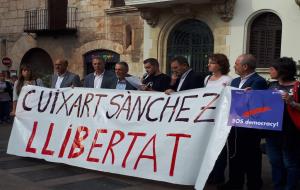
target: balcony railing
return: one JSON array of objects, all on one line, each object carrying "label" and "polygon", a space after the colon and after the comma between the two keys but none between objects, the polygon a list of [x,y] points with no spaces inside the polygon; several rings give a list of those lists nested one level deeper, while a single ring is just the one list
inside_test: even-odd
[{"label": "balcony railing", "polygon": [[61,18],[61,15],[50,15],[49,10],[47,9],[41,9],[31,10],[25,11],[25,13],[24,32],[31,33],[43,34],[48,33],[67,33],[65,34],[72,33],[76,33],[77,29],[77,8],[73,7],[68,7],[67,10],[66,18]]}]

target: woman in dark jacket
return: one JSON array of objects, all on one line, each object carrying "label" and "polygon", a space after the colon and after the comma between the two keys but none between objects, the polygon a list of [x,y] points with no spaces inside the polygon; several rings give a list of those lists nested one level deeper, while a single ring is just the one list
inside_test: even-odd
[{"label": "woman in dark jacket", "polygon": [[296,65],[295,61],[291,58],[284,57],[279,59],[272,64],[270,68],[270,75],[272,79],[276,79],[277,81],[271,83],[269,88],[273,90],[279,90],[281,94],[284,101],[284,107],[282,131],[277,132],[273,132],[267,135],[266,142],[266,146],[267,154],[269,158],[272,168],[272,176],[274,188],[276,190],[295,190],[299,179],[300,171],[299,163],[300,159],[300,130],[296,128],[295,124],[292,120],[290,116],[288,111],[288,107],[294,107],[292,108],[300,110],[300,104],[294,101],[293,100],[293,89],[296,82],[295,78],[296,72]]}]

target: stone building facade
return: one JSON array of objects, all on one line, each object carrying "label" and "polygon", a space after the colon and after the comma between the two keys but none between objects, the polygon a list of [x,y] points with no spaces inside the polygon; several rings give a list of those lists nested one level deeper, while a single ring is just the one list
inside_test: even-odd
[{"label": "stone building facade", "polygon": [[209,53],[223,53],[228,56],[231,66],[231,70],[230,75],[235,75],[233,66],[236,58],[241,54],[246,53],[253,53],[258,59],[258,72],[269,78],[268,71],[268,67],[272,61],[283,56],[293,57],[300,67],[300,56],[299,52],[300,46],[300,38],[298,38],[300,30],[300,26],[298,23],[300,19],[300,0],[234,0],[188,0],[184,1],[178,0],[125,0],[126,4],[138,8],[147,24],[144,25],[144,57],[157,57],[162,64],[165,71],[169,71],[169,59],[175,55],[183,55],[188,58],[193,68],[198,71],[206,71]]},{"label": "stone building facade", "polygon": [[[144,22],[136,8],[124,6],[124,2],[120,1],[106,0],[71,0],[67,1],[68,12],[66,13],[67,27],[63,30],[57,30],[50,28],[50,8],[51,4],[60,3],[65,0],[60,1],[54,0],[0,0],[0,20],[1,58],[6,56],[12,58],[13,64],[9,69],[13,71],[18,69],[21,62],[30,62],[39,74],[48,76],[53,72],[52,63],[59,58],[66,58],[69,62],[69,69],[83,77],[87,74],[92,71],[90,63],[92,57],[97,56],[101,56],[112,65],[118,61],[125,61],[129,63],[130,69],[130,73],[138,75],[143,72],[142,59],[143,61],[143,46]],[[6,70],[7,68],[1,64],[0,70]],[[61,22],[62,17],[58,16],[56,21]],[[55,10],[53,15],[60,10]]]}]

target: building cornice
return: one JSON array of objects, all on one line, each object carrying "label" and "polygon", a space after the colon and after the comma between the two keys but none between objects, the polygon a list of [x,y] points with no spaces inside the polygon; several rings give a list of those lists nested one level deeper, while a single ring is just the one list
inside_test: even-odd
[{"label": "building cornice", "polygon": [[121,7],[115,7],[107,9],[105,9],[105,13],[108,14],[115,14],[126,13],[133,12],[137,12],[139,11],[138,8],[130,6],[123,6]]}]

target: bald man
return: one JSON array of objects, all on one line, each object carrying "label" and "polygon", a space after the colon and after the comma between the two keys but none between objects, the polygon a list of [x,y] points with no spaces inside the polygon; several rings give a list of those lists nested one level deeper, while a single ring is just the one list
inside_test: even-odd
[{"label": "bald man", "polygon": [[54,67],[55,73],[52,77],[51,88],[56,88],[75,87],[80,87],[80,78],[78,75],[68,71],[67,69],[68,65],[68,60],[58,59],[54,62]]},{"label": "bald man", "polygon": [[[223,185],[218,189],[223,190],[242,189],[246,180],[247,190],[259,190],[262,188],[261,167],[262,156],[260,148],[261,131],[257,129],[243,128],[233,126],[231,130],[230,134],[228,138],[229,146],[229,178],[228,182]],[[255,72],[256,66],[256,59],[253,55],[249,54],[241,54],[236,60],[234,67],[235,71],[240,77],[235,78],[231,83],[231,86],[241,89],[263,90],[267,88],[267,84],[266,80]]]}]

